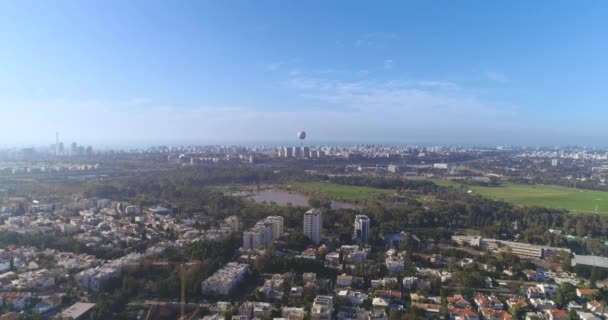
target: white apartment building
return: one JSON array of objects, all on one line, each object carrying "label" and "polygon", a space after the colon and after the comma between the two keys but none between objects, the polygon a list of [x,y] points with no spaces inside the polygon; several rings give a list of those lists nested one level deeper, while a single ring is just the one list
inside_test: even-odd
[{"label": "white apartment building", "polygon": [[227,264],[221,269],[215,272],[213,275],[202,282],[202,293],[205,295],[229,295],[232,290],[238,283],[244,279],[249,269],[250,265],[232,262]]},{"label": "white apartment building", "polygon": [[312,240],[314,244],[319,244],[321,240],[322,226],[322,211],[319,209],[309,209],[304,215],[303,231],[304,235]]},{"label": "white apartment building", "polygon": [[354,238],[364,244],[368,244],[369,232],[370,221],[369,219],[366,215],[358,214],[357,214],[355,218],[354,225]]},{"label": "white apartment building", "polygon": [[272,243],[276,239],[280,238],[283,233],[283,217],[279,216],[270,216],[257,222],[256,225],[243,233],[243,249],[257,249],[265,247]]}]

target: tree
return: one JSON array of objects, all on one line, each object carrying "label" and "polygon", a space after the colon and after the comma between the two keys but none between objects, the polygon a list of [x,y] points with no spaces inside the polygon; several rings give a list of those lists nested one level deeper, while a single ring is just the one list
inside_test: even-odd
[{"label": "tree", "polygon": [[10,262],[10,271],[15,271],[15,264],[14,257],[11,257]]},{"label": "tree", "polygon": [[525,311],[522,307],[517,304],[513,304],[510,308],[509,306],[509,313],[511,313],[515,319],[520,320],[526,319],[525,318]]},{"label": "tree", "polygon": [[571,309],[568,314],[568,320],[579,320],[581,319],[574,309]]},{"label": "tree", "polygon": [[570,283],[562,283],[556,292],[554,300],[559,309],[560,308],[564,308],[567,303],[575,299],[576,299],[576,287]]}]

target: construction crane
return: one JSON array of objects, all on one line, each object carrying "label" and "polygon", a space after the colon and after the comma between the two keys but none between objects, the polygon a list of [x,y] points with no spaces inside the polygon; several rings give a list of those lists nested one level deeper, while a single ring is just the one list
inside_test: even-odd
[{"label": "construction crane", "polygon": [[[128,267],[143,268],[173,268],[178,265],[178,271],[180,274],[180,291],[181,295],[180,304],[180,313],[181,319],[185,319],[185,302],[186,304],[185,289],[186,284],[185,281],[185,267],[196,266],[202,266],[204,261],[198,260],[193,260],[186,262],[185,261],[183,256],[181,262],[173,261],[144,259],[137,262],[124,264],[124,266]],[[152,310],[157,304],[152,304],[149,309],[147,315],[146,320],[150,320]]]}]

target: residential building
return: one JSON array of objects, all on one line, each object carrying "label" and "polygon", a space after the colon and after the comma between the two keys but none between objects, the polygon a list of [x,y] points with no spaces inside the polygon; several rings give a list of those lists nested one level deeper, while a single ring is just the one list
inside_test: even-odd
[{"label": "residential building", "polygon": [[221,269],[215,272],[213,275],[202,282],[202,293],[205,295],[229,295],[233,288],[244,279],[249,269],[249,265],[247,264],[235,263],[233,262],[228,264]]},{"label": "residential building", "polygon": [[366,215],[358,214],[357,214],[355,218],[354,225],[354,238],[361,243],[366,244],[368,243],[369,233],[370,220],[369,219]]},{"label": "residential building", "polygon": [[314,300],[311,310],[310,315],[311,319],[316,320],[331,320],[333,313],[333,296],[328,296],[318,295]]},{"label": "residential building", "polygon": [[309,209],[304,215],[303,232],[305,236],[311,239],[314,244],[319,244],[321,240],[322,228],[322,211],[319,209]]}]

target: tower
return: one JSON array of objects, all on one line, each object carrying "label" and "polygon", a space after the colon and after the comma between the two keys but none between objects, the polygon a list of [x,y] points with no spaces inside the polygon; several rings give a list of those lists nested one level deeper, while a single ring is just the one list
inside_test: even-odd
[{"label": "tower", "polygon": [[322,211],[319,209],[310,209],[304,214],[303,231],[304,235],[312,240],[314,244],[319,244],[321,239],[322,227]]},{"label": "tower", "polygon": [[370,222],[368,217],[365,215],[357,214],[355,218],[354,225],[354,238],[364,244],[367,244],[369,236],[369,226]]}]

